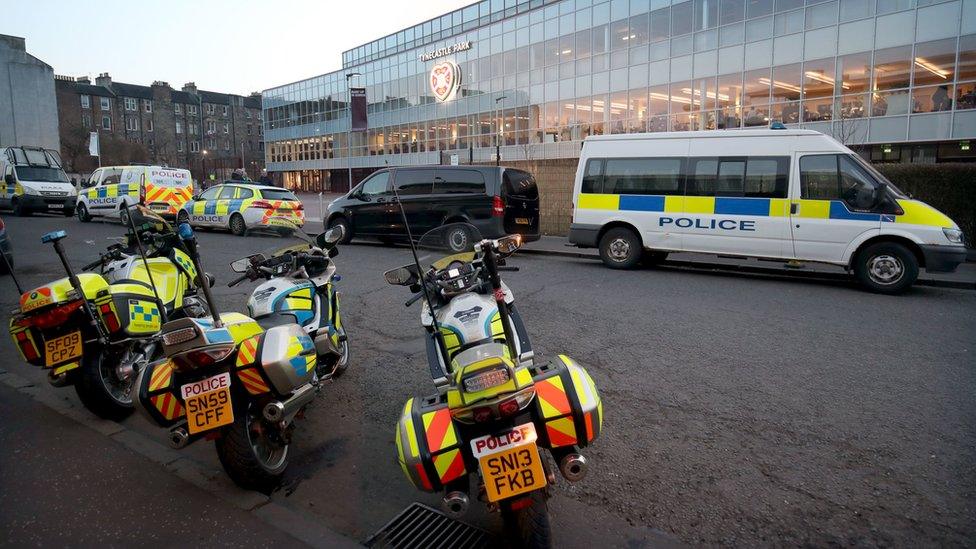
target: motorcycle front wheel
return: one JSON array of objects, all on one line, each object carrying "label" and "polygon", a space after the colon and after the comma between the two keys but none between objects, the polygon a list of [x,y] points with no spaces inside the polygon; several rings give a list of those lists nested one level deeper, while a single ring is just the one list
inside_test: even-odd
[{"label": "motorcycle front wheel", "polygon": [[121,360],[124,354],[109,348],[102,348],[94,352],[84,353],[75,383],[75,391],[85,407],[98,416],[104,419],[119,421],[130,415],[133,411],[131,392],[134,374],[124,378],[119,375],[122,370]]},{"label": "motorcycle front wheel", "polygon": [[235,410],[235,421],[224,429],[223,436],[215,440],[215,446],[220,462],[230,478],[240,487],[265,493],[269,493],[277,487],[288,464],[288,443],[282,443],[262,420],[257,406],[250,405]]},{"label": "motorcycle front wheel", "polygon": [[531,549],[549,548],[552,544],[550,518],[548,507],[548,495],[546,490],[536,490],[528,496],[529,500],[528,504],[515,510],[506,502],[502,504],[501,512],[506,536],[510,546]]}]

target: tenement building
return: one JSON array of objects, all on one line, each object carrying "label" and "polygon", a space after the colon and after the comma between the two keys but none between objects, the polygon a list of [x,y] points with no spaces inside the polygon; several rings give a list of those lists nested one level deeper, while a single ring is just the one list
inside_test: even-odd
[{"label": "tenement building", "polygon": [[55,150],[59,149],[58,130],[58,114],[56,106],[54,76],[52,67],[27,52],[24,38],[0,34],[0,147],[15,146],[38,146]]},{"label": "tenement building", "polygon": [[175,91],[167,82],[157,81],[150,86],[114,82],[108,74],[101,74],[93,82],[87,77],[56,76],[57,101],[63,157],[70,170],[79,173],[91,172],[99,160],[88,155],[89,132],[99,132],[103,164],[138,161],[192,169],[195,178],[210,177],[221,179],[243,164],[248,174],[256,179],[264,165],[262,114],[260,93],[244,96],[200,90],[192,82]]},{"label": "tenement building", "polygon": [[[976,75],[976,0],[485,0],[343,52],[341,70],[267,90],[262,94],[268,169],[282,174],[285,185],[310,189],[347,190],[350,166],[354,184],[376,168],[403,165],[495,162],[496,145],[502,162],[560,174],[558,183],[546,182],[544,192],[569,207],[569,187],[583,138],[594,134],[699,130],[744,130],[778,123],[830,133],[874,161],[921,162],[958,161],[976,159]],[[368,120],[365,131],[350,131],[349,88],[365,88]]]}]

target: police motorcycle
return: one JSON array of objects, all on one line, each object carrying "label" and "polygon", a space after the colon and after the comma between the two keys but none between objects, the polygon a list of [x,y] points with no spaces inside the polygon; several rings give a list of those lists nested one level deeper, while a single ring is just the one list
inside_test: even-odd
[{"label": "police motorcycle", "polygon": [[265,329],[280,325],[298,323],[313,340],[318,357],[317,376],[323,381],[338,377],[349,364],[349,348],[346,333],[341,323],[339,297],[334,284],[342,279],[332,258],[338,255],[337,243],[342,234],[341,230],[324,233],[320,245],[295,224],[274,219],[276,227],[302,240],[302,244],[281,249],[267,257],[263,254],[256,254],[231,263],[232,270],[242,275],[227,285],[233,287],[245,281],[264,280],[253,291],[247,302],[248,314]]},{"label": "police motorcycle", "polygon": [[130,206],[129,231],[124,243],[113,244],[94,262],[83,267],[82,271],[96,271],[75,273],[68,261],[61,241],[69,236],[63,229],[42,235],[42,243],[51,243],[68,276],[23,293],[9,323],[9,332],[25,362],[48,369],[48,382],[57,387],[73,385],[84,406],[102,418],[120,420],[133,411],[131,388],[136,374],[159,355],[158,334],[164,320],[206,314],[204,302],[197,298],[197,272],[186,253],[179,249],[179,239],[168,223],[144,206]]},{"label": "police motorcycle", "polygon": [[[209,281],[205,281],[202,289],[212,314],[205,318],[184,318],[165,323],[161,333],[164,359],[151,364],[141,372],[135,383],[137,409],[157,425],[168,429],[170,445],[178,449],[203,438],[214,441],[218,458],[230,478],[242,488],[269,492],[277,486],[288,464],[289,449],[296,419],[314,398],[322,383],[317,373],[316,343],[296,321],[265,326],[241,313],[220,313],[215,305]],[[189,224],[181,223],[178,230],[196,268],[202,270],[196,238]],[[342,233],[330,231],[316,237],[316,246],[323,250],[332,250]]]},{"label": "police motorcycle", "polygon": [[551,543],[548,501],[555,478],[554,468],[540,449],[546,449],[564,478],[572,483],[584,478],[588,460],[579,452],[601,433],[603,405],[593,380],[581,366],[563,354],[551,360],[537,360],[514,302],[514,296],[498,275],[500,271],[517,270],[504,262],[521,244],[518,234],[494,240],[484,239],[473,225],[452,223],[427,232],[412,249],[415,263],[385,272],[387,283],[407,287],[415,293],[406,306],[423,299],[421,320],[425,333],[428,366],[437,392],[431,396],[408,400],[397,423],[396,442],[399,463],[406,476],[419,490],[444,493],[442,503],[447,514],[458,517],[468,510],[471,492],[492,511],[500,511],[508,541],[513,546],[546,547]]}]

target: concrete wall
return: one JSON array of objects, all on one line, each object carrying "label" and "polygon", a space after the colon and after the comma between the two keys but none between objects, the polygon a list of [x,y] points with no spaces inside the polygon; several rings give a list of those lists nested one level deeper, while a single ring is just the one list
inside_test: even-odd
[{"label": "concrete wall", "polygon": [[572,218],[573,187],[578,161],[574,159],[550,159],[548,160],[502,161],[504,166],[522,169],[535,175],[540,195],[541,232],[546,235],[567,235]]},{"label": "concrete wall", "polygon": [[0,34],[0,147],[16,145],[31,145],[60,150],[60,143],[58,131],[58,118],[53,71],[51,67],[26,52],[24,39]]}]

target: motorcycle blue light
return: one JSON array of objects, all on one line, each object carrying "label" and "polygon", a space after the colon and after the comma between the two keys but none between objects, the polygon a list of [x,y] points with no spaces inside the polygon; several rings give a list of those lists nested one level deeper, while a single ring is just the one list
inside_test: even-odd
[{"label": "motorcycle blue light", "polygon": [[44,234],[41,238],[41,243],[48,243],[57,241],[62,239],[67,236],[67,232],[64,230],[57,230],[59,231],[54,231]]},{"label": "motorcycle blue light", "polygon": [[181,223],[178,227],[178,231],[179,235],[182,240],[190,240],[194,238],[194,233],[192,227],[187,223]]}]

